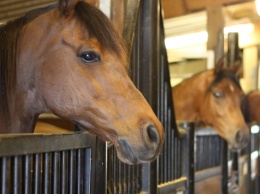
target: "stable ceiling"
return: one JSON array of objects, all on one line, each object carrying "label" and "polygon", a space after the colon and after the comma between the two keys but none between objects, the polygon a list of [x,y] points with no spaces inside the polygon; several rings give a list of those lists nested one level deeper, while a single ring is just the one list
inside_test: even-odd
[{"label": "stable ceiling", "polygon": [[[249,0],[250,1],[232,0],[166,0],[162,0],[162,4],[164,9],[164,21],[165,33],[166,37],[174,37],[186,34],[194,33],[204,31],[206,31],[207,21],[207,8],[213,7],[217,5],[222,5],[225,23],[225,26],[231,26],[239,24],[245,24],[250,23],[254,25],[255,31],[250,40],[245,39],[241,36],[239,44],[241,48],[252,45],[256,45],[260,44],[260,40],[258,35],[260,32],[260,18],[257,13],[255,5],[255,1]],[[198,57],[207,55],[207,51],[206,44],[196,44],[198,45],[193,45],[171,49],[167,50],[169,62],[176,62],[195,55]]]},{"label": "stable ceiling", "polygon": [[226,6],[231,5],[248,2],[252,2],[252,0],[162,0],[162,4],[164,12],[164,17],[166,18],[170,18],[174,17],[181,16],[199,11],[205,10],[207,7],[212,6],[221,5]]},{"label": "stable ceiling", "polygon": [[[254,1],[250,0],[162,0],[162,4],[165,21],[165,33],[167,37],[172,36],[175,34],[184,34],[196,30],[198,31],[205,27],[207,21],[206,15],[206,11],[207,7],[219,5],[223,5],[225,12],[225,19],[228,24],[239,22],[246,19],[252,22],[256,22],[260,19],[256,12],[255,7]],[[26,12],[33,9],[40,7],[46,6],[58,1],[56,0],[0,0],[0,24],[20,16]],[[170,52],[168,57],[171,58]],[[173,54],[176,51],[172,51]]]}]

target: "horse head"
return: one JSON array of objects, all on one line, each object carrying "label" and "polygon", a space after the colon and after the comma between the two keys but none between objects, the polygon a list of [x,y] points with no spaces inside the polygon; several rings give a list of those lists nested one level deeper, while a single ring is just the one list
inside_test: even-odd
[{"label": "horse head", "polygon": [[228,68],[225,68],[223,60],[220,60],[213,69],[201,72],[186,80],[173,88],[173,91],[176,119],[181,120],[197,122],[211,127],[217,131],[219,135],[227,141],[232,149],[240,149],[246,146],[249,139],[249,130],[246,124],[241,111],[241,104],[244,94],[239,82],[239,77],[241,74],[241,65],[240,61],[237,61]]},{"label": "horse head", "polygon": [[201,118],[203,123],[208,124],[214,128],[219,134],[221,136],[226,139],[232,149],[240,149],[245,147],[248,142],[249,138],[249,130],[243,116],[241,109],[241,104],[244,94],[239,82],[239,79],[241,75],[241,64],[240,60],[237,61],[228,68],[224,68],[224,64],[223,60],[220,60],[212,71],[208,73],[208,79],[207,94],[205,95],[204,102],[201,107],[200,112]]},{"label": "horse head", "polygon": [[163,127],[148,103],[129,78],[128,69],[129,64],[123,42],[108,19],[103,13],[93,6],[78,0],[60,0],[58,4],[47,8],[38,15],[36,10],[25,15],[25,20],[18,37],[16,52],[16,86],[8,90],[11,97],[8,105],[10,120],[18,120],[6,125],[10,132],[32,132],[38,115],[44,112],[51,112],[61,118],[67,119],[79,125],[81,129],[87,130],[105,140],[112,142],[117,150],[118,156],[123,162],[131,164],[154,160],[158,155],[163,145],[164,135]]}]

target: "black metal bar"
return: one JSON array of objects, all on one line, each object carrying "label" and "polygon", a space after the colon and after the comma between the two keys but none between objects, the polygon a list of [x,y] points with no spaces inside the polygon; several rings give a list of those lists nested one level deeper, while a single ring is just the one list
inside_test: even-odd
[{"label": "black metal bar", "polygon": [[249,142],[246,148],[246,154],[248,155],[247,164],[248,162],[247,166],[247,170],[246,185],[246,194],[253,194],[253,193],[252,189],[253,190],[252,186],[251,173],[252,173],[251,170],[251,147],[252,143],[251,141],[252,137],[252,133],[249,137]]},{"label": "black metal bar", "polygon": [[60,172],[61,176],[61,194],[67,194],[68,192],[68,184],[69,186],[68,177],[68,152],[66,151],[62,151],[61,154],[61,174]]},{"label": "black metal bar", "polygon": [[221,160],[222,171],[221,182],[221,193],[224,194],[228,194],[228,147],[227,142],[223,139],[222,138],[221,145],[221,153],[222,151]]},{"label": "black metal bar", "polygon": [[19,163],[20,161],[20,156],[14,156],[13,159],[13,194],[20,194],[21,192],[21,171]]},{"label": "black metal bar", "polygon": [[10,176],[8,176],[9,171],[10,173],[10,168],[8,164],[10,163],[10,158],[5,157],[1,158],[1,178],[2,176],[1,183],[1,194],[4,194],[12,192],[10,190],[10,184],[9,186],[10,180]]},{"label": "black metal bar", "polygon": [[107,156],[106,151],[107,153],[106,144],[106,143],[97,138],[96,138],[94,142],[93,141],[92,151],[93,149],[92,156],[92,161],[91,159],[92,164],[91,165],[94,173],[92,173],[92,178],[90,179],[94,182],[90,184],[93,185],[96,183],[95,186],[91,192],[94,193],[106,193],[107,187],[106,188],[107,178],[107,169],[106,165],[107,161]]},{"label": "black metal bar", "polygon": [[76,161],[75,163],[76,157],[76,151],[74,150],[70,150],[69,153],[69,183],[70,181],[69,190],[69,194],[75,194],[76,192],[76,185],[75,187],[76,183]]},{"label": "black metal bar", "polygon": [[61,171],[60,172],[61,161],[60,154],[61,156],[60,152],[54,152],[53,155],[53,187],[52,189],[53,193],[58,194],[60,194],[61,190],[60,184],[61,185],[60,175]]},{"label": "black metal bar", "polygon": [[77,151],[77,170],[76,181],[77,179],[76,183],[76,187],[77,189],[76,194],[81,194],[82,176],[81,177],[82,173],[82,150],[80,149],[78,150]]},{"label": "black metal bar", "polygon": [[0,135],[1,144],[0,145],[0,156],[9,156],[22,155],[40,153],[67,150],[72,149],[76,149],[88,147],[92,147],[95,140],[91,134],[83,132],[78,133],[60,134],[28,134],[10,135],[12,134],[6,135]]},{"label": "black metal bar", "polygon": [[24,173],[23,180],[23,186],[24,184],[23,192],[21,193],[26,194],[31,194],[32,192],[31,186],[32,182],[31,176],[32,178],[31,167],[31,157],[30,155],[26,155],[23,157],[24,161],[24,165],[23,169]]},{"label": "black metal bar", "polygon": [[43,155],[44,159],[42,160],[44,160],[43,171],[43,194],[47,194],[51,193],[51,183],[50,185],[51,181],[51,154],[49,153],[44,153]]},{"label": "black metal bar", "polygon": [[182,176],[187,177],[187,189],[185,190],[185,194],[193,194],[194,192],[194,177],[195,172],[194,165],[194,137],[195,125],[196,124],[187,122],[188,123],[181,123],[183,129],[185,129],[187,133],[187,135],[183,138],[182,145],[183,150],[182,151],[182,160],[184,163],[182,167]]},{"label": "black metal bar", "polygon": [[85,162],[85,167],[84,171],[85,169],[84,176],[85,176],[84,181],[84,194],[91,194],[91,176],[92,172],[91,171],[92,167],[91,163],[92,155],[91,149],[85,149],[85,159],[84,164]]},{"label": "black metal bar", "polygon": [[34,185],[33,192],[35,194],[40,194],[40,185],[41,179],[40,181],[41,176],[40,176],[41,174],[40,169],[41,171],[40,161],[41,159],[40,154],[35,154],[34,157],[33,172],[34,173],[33,180],[33,187]]}]

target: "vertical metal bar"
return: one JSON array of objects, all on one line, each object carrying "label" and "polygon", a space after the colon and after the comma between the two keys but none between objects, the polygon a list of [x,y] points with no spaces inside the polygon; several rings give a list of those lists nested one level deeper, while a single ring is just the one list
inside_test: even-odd
[{"label": "vertical metal bar", "polygon": [[51,167],[50,165],[51,161],[50,157],[50,153],[45,153],[43,154],[44,158],[43,173],[43,194],[50,194],[51,192],[51,183],[50,185],[51,179]]},{"label": "vertical metal bar", "polygon": [[61,154],[61,174],[60,172],[61,176],[61,194],[67,194],[68,192],[68,184],[69,186],[68,177],[68,151],[62,151]]},{"label": "vertical metal bar", "polygon": [[89,148],[87,149],[86,147],[85,152],[85,159],[84,164],[85,168],[84,177],[84,194],[91,194],[91,172],[92,168],[91,161],[92,154],[91,153],[91,149]]},{"label": "vertical metal bar", "polygon": [[60,172],[60,153],[58,152],[54,152],[53,155],[53,163],[52,168],[53,166],[53,172],[52,193],[59,194],[60,192],[60,176],[59,178]]},{"label": "vertical metal bar", "polygon": [[221,145],[222,154],[221,157],[222,175],[221,180],[221,194],[228,194],[228,149],[227,142],[223,139],[222,138]]},{"label": "vertical metal bar", "polygon": [[103,193],[107,192],[107,172],[106,170],[107,166],[105,165],[107,162],[107,154],[106,149],[107,151],[106,143],[97,138],[96,137],[95,145],[92,145],[92,161],[91,159],[92,165],[92,169],[94,170],[95,168],[95,171],[93,171],[92,176],[91,180],[93,181],[93,186],[95,182],[96,183],[95,187],[93,187],[92,193]]},{"label": "vertical metal bar", "polygon": [[41,157],[40,159],[40,154],[34,154],[34,164],[33,168],[34,178],[34,183],[33,187],[34,185],[33,192],[35,194],[40,194],[40,180],[41,182],[40,177],[41,174],[40,169],[41,171],[40,161]]},{"label": "vertical metal bar", "polygon": [[30,155],[26,155],[22,158],[24,158],[24,174],[23,181],[24,187],[23,194],[30,194],[32,193],[32,189],[31,184],[32,186],[32,181],[31,164],[31,157]]},{"label": "vertical metal bar", "polygon": [[75,193],[80,194],[81,194],[81,189],[82,181],[81,183],[82,179],[81,177],[82,167],[82,159],[81,161],[82,157],[82,150],[80,149],[78,150],[77,151],[77,178],[76,176],[77,181],[76,184],[77,182],[76,189],[77,187],[77,192]]},{"label": "vertical metal bar", "polygon": [[21,174],[20,169],[21,171],[20,166],[20,156],[14,156],[13,159],[13,194],[20,194],[21,192]]},{"label": "vertical metal bar", "polygon": [[113,187],[114,193],[117,193],[118,192],[117,185],[117,181],[118,183],[117,179],[118,181],[117,176],[117,161],[118,163],[116,156],[117,158],[115,148],[113,148],[113,161],[114,161],[112,165],[113,171],[113,178],[114,182],[113,183]]},{"label": "vertical metal bar", "polygon": [[194,166],[194,135],[195,127],[194,123],[181,123],[183,124],[183,128],[186,130],[187,134],[183,139],[182,144],[183,148],[182,153],[183,153],[182,158],[182,162],[183,160],[184,164],[182,168],[182,175],[186,177],[187,177],[187,190],[185,190],[185,194],[194,194],[194,173],[195,175]]},{"label": "vertical metal bar", "polygon": [[69,194],[73,194],[77,193],[75,192],[76,188],[75,186],[76,182],[75,172],[76,172],[75,162],[76,156],[75,150],[70,150],[69,153],[69,182],[72,184],[69,184]]},{"label": "vertical metal bar", "polygon": [[10,157],[4,157],[2,158],[1,175],[1,190],[2,194],[12,193],[11,192],[12,183],[11,180],[11,169],[10,165],[11,161]]},{"label": "vertical metal bar", "polygon": [[246,185],[246,194],[250,194],[254,193],[251,191],[253,190],[252,186],[251,173],[252,173],[251,170],[251,148],[252,144],[251,140],[252,138],[252,134],[250,134],[249,138],[249,142],[246,148],[246,152],[248,156],[247,165],[247,170]]}]

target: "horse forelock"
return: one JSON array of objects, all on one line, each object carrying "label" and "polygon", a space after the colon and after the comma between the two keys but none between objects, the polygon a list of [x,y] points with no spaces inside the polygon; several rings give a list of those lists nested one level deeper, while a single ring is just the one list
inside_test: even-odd
[{"label": "horse forelock", "polygon": [[[114,52],[120,58],[128,61],[126,53],[126,50],[125,45],[122,39],[114,28],[111,22],[103,12],[96,8],[96,7],[84,2],[80,1],[76,6],[75,9],[75,13],[76,15],[79,19],[86,27],[90,35],[91,36],[95,37],[100,43],[104,49]],[[128,70],[128,65],[127,68]]]},{"label": "horse forelock", "polygon": [[223,80],[223,78],[227,78],[233,82],[238,88],[242,90],[242,88],[239,81],[238,77],[231,71],[227,69],[223,69],[223,70],[219,72],[216,74],[214,79],[213,80],[209,85],[207,89],[207,91],[210,91],[212,88],[213,87],[217,84]]}]

